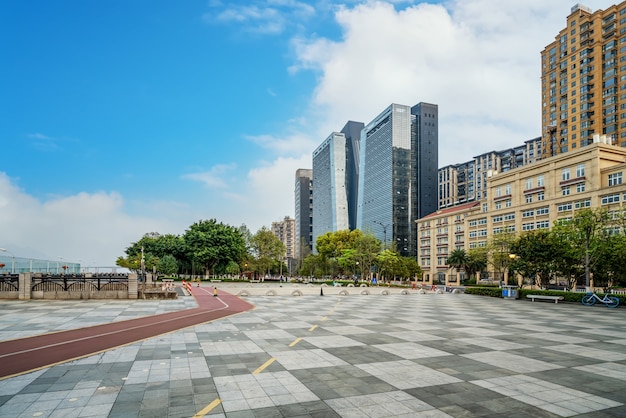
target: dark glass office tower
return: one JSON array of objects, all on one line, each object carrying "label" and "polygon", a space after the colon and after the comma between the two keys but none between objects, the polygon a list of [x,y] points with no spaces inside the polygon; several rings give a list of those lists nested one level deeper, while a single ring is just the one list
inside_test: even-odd
[{"label": "dark glass office tower", "polygon": [[406,256],[416,256],[416,227],[415,220],[437,210],[438,128],[438,105],[419,103],[412,107],[393,103],[364,128],[361,133],[359,171],[357,217],[357,228],[374,233],[383,243],[384,248],[391,248]]},{"label": "dark glass office tower", "polygon": [[307,254],[311,252],[313,247],[312,240],[312,175],[312,169],[297,169],[295,177],[295,189],[294,193],[295,197],[295,255],[296,259],[300,259]]}]

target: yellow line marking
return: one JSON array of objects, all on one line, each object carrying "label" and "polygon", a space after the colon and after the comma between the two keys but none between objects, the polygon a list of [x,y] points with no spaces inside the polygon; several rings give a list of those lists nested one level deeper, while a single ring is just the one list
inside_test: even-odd
[{"label": "yellow line marking", "polygon": [[303,339],[299,337],[290,344],[289,343],[289,347],[293,347],[294,346],[302,340]]},{"label": "yellow line marking", "polygon": [[193,418],[199,418],[204,416],[221,403],[221,400],[218,398],[213,401],[207,406],[203,409],[194,415]]},{"label": "yellow line marking", "polygon": [[310,332],[314,330],[319,326],[317,324],[313,326],[309,329],[309,333]]},{"label": "yellow line marking", "polygon": [[275,361],[275,358],[272,358],[267,361],[261,366],[255,370],[255,371],[251,374],[256,375],[260,373]]},{"label": "yellow line marking", "polygon": [[325,316],[320,320],[324,321],[327,320],[327,316]]}]

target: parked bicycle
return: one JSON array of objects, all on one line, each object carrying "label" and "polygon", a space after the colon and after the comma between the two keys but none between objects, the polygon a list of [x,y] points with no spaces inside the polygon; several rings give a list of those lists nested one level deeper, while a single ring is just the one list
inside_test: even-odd
[{"label": "parked bicycle", "polygon": [[593,305],[598,301],[605,304],[608,308],[614,308],[618,306],[621,300],[617,297],[607,295],[606,293],[602,299],[594,292],[588,292],[583,297],[581,301],[583,305],[589,306]]}]

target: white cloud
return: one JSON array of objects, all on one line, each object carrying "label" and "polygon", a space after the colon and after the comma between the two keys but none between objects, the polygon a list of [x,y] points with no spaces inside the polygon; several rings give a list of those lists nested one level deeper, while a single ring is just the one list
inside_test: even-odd
[{"label": "white cloud", "polygon": [[367,123],[392,102],[411,105],[421,101],[439,104],[439,147],[440,165],[463,162],[480,153],[515,146],[540,135],[541,92],[540,87],[540,51],[550,42],[564,25],[571,6],[562,1],[552,2],[533,0],[522,2],[503,2],[495,0],[455,0],[444,5],[420,4],[398,10],[388,2],[369,2],[351,7],[341,7],[335,15],[343,33],[342,39],[335,41],[323,38],[299,38],[292,41],[298,58],[291,70],[311,69],[319,73],[319,80],[312,103],[313,108],[323,112],[319,118],[322,133],[338,129],[349,119]]},{"label": "white cloud", "polygon": [[54,197],[45,201],[38,200],[16,186],[15,181],[0,171],[0,247],[5,248],[17,257],[39,258],[56,261],[60,257],[71,262],[79,262],[83,265],[114,266],[117,257],[124,254],[125,248],[142,237],[145,232],[155,231],[165,233],[181,229],[166,219],[127,215],[124,198],[115,192],[81,193],[69,196]]},{"label": "white cloud", "polygon": [[229,187],[230,181],[223,176],[236,168],[236,164],[220,164],[213,167],[210,170],[183,175],[182,178],[201,182],[208,188],[224,189]]},{"label": "white cloud", "polygon": [[225,24],[236,23],[244,30],[255,33],[275,35],[284,32],[287,27],[300,21],[308,19],[315,14],[315,9],[311,6],[305,3],[292,0],[270,0],[266,2],[258,1],[253,4],[224,6],[223,4],[213,4],[212,7],[222,9],[215,13],[206,13],[203,19],[208,22],[216,22]]},{"label": "white cloud", "polygon": [[317,141],[304,134],[293,134],[285,137],[279,137],[271,135],[246,136],[246,138],[261,147],[272,151],[281,156],[298,154],[302,152],[302,150],[312,149],[317,146]]}]

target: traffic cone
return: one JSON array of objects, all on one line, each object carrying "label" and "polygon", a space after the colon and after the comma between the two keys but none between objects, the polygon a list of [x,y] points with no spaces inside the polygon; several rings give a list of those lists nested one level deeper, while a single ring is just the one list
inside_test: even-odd
[{"label": "traffic cone", "polygon": [[218,295],[217,287],[214,287],[213,296],[215,297],[219,296]]}]

